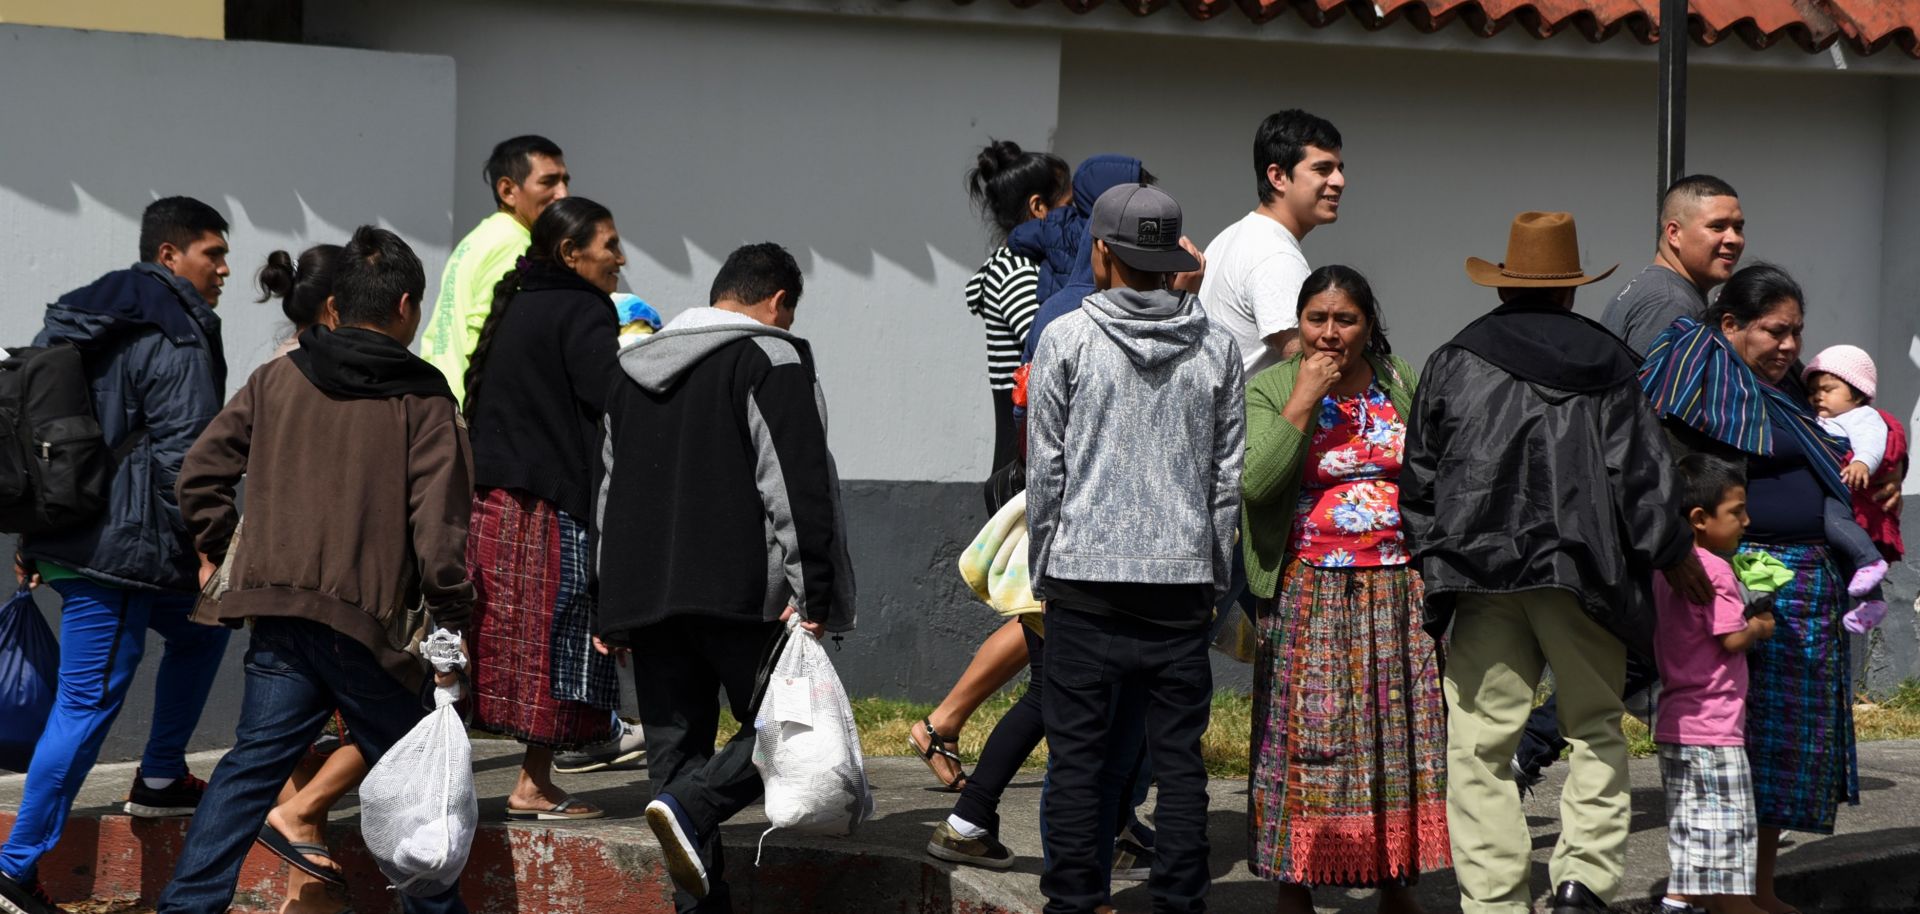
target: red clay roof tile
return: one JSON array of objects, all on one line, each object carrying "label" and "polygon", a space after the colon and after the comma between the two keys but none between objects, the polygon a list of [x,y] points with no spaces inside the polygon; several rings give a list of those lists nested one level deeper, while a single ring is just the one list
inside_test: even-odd
[{"label": "red clay roof tile", "polygon": [[[1351,15],[1368,29],[1382,29],[1402,20],[1421,32],[1434,32],[1457,21],[1477,35],[1493,35],[1514,24],[1542,39],[1571,29],[1598,43],[1624,31],[1643,44],[1656,43],[1659,35],[1660,0],[1111,0],[1139,17],[1176,5],[1193,19],[1206,20],[1233,11],[1257,24],[1290,14],[1317,28]],[[1856,54],[1869,55],[1891,45],[1910,57],[1920,58],[1920,0],[1691,0],[1688,30],[1697,44],[1712,45],[1733,36],[1756,48],[1766,48],[1787,39],[1808,52],[1822,51],[1842,39]],[[1075,13],[1086,13],[1107,0],[1054,0]],[[1005,0],[1018,8],[1032,7],[1049,0]]]}]

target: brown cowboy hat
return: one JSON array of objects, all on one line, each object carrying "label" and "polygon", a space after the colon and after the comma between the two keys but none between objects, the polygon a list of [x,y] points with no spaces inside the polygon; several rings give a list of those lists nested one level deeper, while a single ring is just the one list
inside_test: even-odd
[{"label": "brown cowboy hat", "polygon": [[1595,275],[1586,275],[1579,261],[1579,249],[1573,215],[1563,212],[1523,212],[1513,220],[1505,262],[1496,264],[1474,257],[1467,257],[1464,267],[1471,281],[1482,286],[1516,288],[1574,287],[1595,282],[1605,278],[1617,268],[1617,264]]}]

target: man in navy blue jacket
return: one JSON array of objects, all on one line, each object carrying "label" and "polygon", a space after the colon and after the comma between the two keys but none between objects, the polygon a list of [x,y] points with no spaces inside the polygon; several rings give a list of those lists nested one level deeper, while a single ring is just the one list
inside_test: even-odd
[{"label": "man in navy blue jacket", "polygon": [[133,816],[192,815],[205,786],[186,769],[185,750],[212,686],[230,630],[189,620],[198,590],[198,560],[188,540],[174,490],[184,455],[221,406],[226,375],[219,320],[212,310],[227,274],[226,220],[209,205],[188,197],[168,197],[153,202],[143,213],[138,264],[106,275],[49,305],[36,347],[69,342],[84,351],[94,407],[108,446],[123,454],[112,475],[108,511],[86,527],[25,538],[17,564],[23,575],[36,573],[62,596],[60,685],[54,709],[35,751],[15,823],[0,853],[0,909],[25,914],[57,914],[35,878],[38,861],[60,838],[70,807],[122,705],[151,628],[167,642],[157,679],[152,729],[125,808]]}]

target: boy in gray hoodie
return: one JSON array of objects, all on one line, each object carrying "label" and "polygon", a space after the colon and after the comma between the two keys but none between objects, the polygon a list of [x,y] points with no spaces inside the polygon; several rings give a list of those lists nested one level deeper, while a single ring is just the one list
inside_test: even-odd
[{"label": "boy in gray hoodie", "polygon": [[1097,199],[1089,223],[1097,291],[1041,338],[1029,383],[1028,514],[1033,592],[1046,603],[1045,722],[1052,760],[1047,817],[1046,914],[1087,914],[1110,902],[1099,852],[1115,840],[1112,811],[1123,805],[1107,766],[1131,767],[1132,759],[1110,760],[1111,734],[1143,716],[1160,792],[1155,817],[1159,844],[1149,884],[1156,912],[1203,912],[1207,888],[1206,781],[1199,742],[1208,724],[1212,686],[1205,639],[1213,605],[1228,585],[1238,513],[1244,434],[1242,362],[1230,333],[1209,321],[1194,295],[1168,289],[1171,274],[1199,269],[1198,261],[1179,245],[1182,212],[1176,202],[1157,188],[1125,183]]}]

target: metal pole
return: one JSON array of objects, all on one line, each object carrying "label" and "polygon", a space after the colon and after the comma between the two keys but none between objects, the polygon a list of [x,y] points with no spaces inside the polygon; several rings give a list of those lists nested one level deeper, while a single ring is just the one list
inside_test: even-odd
[{"label": "metal pole", "polygon": [[1661,0],[1659,52],[1658,171],[1657,195],[1663,195],[1667,187],[1684,174],[1686,123],[1686,89],[1688,34],[1688,0]]}]

